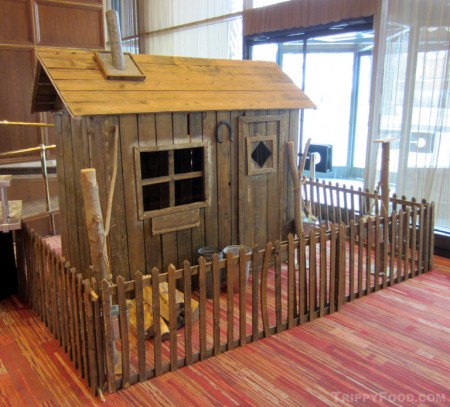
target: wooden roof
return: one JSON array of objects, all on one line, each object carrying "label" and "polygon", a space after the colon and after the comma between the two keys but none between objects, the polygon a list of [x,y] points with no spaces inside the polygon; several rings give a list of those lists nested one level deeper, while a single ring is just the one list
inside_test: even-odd
[{"label": "wooden roof", "polygon": [[226,110],[291,109],[314,108],[315,106],[309,99],[274,62],[207,59],[145,55],[133,55],[134,59],[146,77],[144,81],[109,80],[104,77],[95,56],[94,51],[59,49],[37,49],[38,64],[36,74],[32,108],[33,112],[53,111],[65,106],[72,116],[116,114]]}]

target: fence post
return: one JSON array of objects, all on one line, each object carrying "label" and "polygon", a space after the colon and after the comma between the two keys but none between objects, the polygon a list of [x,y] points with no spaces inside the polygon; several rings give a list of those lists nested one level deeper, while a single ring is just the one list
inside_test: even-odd
[{"label": "fence post", "polygon": [[114,347],[112,335],[111,322],[111,301],[110,284],[105,278],[102,282],[102,309],[103,313],[104,335],[104,341],[106,357],[106,366],[108,386],[109,392],[112,393],[116,391],[115,379],[114,364]]},{"label": "fence post", "polygon": [[346,268],[346,241],[345,228],[344,224],[341,223],[339,224],[337,248],[338,247],[337,253],[337,257],[338,271],[336,274],[336,311],[340,310],[345,300],[345,290]]}]

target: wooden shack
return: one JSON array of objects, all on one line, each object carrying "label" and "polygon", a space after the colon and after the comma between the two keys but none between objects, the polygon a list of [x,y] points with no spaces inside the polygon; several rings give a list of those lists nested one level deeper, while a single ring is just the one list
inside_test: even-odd
[{"label": "wooden shack", "polygon": [[107,79],[93,51],[54,49],[39,49],[37,53],[38,62],[32,108],[34,112],[54,111],[57,134],[57,172],[61,217],[62,252],[79,271],[87,270],[90,260],[80,180],[80,170],[89,167],[96,169],[104,214],[114,164],[113,139],[116,127],[119,134],[117,172],[109,238],[109,248],[113,275],[131,279],[136,271],[148,273],[152,267],[165,268],[170,262],[180,267],[185,259],[195,261],[199,247],[210,246],[221,248],[231,244],[260,245],[287,237],[287,223],[293,219],[293,191],[290,185],[284,143],[298,140],[299,109],[315,106],[275,63],[267,62],[186,58],[143,55],[134,55],[133,59],[146,79],[137,81]]}]

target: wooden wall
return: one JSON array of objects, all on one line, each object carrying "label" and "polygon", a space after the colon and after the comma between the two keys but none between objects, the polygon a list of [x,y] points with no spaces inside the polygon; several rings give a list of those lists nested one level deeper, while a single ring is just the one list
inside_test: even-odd
[{"label": "wooden wall", "polygon": [[[103,0],[79,0],[75,1],[43,0],[0,0],[0,64],[1,68],[0,83],[0,120],[34,122],[52,122],[52,115],[38,114],[30,114],[35,64],[34,51],[35,46],[56,46],[90,48],[104,48],[103,19]],[[9,126],[0,125],[0,152],[4,152],[34,146],[43,142],[52,144],[55,139],[53,130],[40,130],[36,128]]]},{"label": "wooden wall", "polygon": [[[282,118],[284,139],[277,144],[278,157],[284,156],[284,143],[287,139],[297,141],[298,111],[260,111],[254,112],[226,111],[192,113],[166,113],[135,115],[85,117],[80,120],[71,119],[67,113],[56,115],[58,142],[58,180],[60,187],[61,223],[63,251],[78,270],[87,270],[89,256],[79,175],[79,170],[87,166],[96,168],[104,217],[112,170],[112,143],[115,125],[119,126],[120,134],[118,168],[109,238],[111,262],[114,276],[121,275],[127,280],[133,277],[135,272],[150,273],[152,266],[165,269],[170,262],[180,267],[185,259],[196,262],[198,248],[205,246],[224,247],[231,244],[265,244],[267,240],[286,238],[286,222],[292,219],[292,187],[287,186],[289,182],[286,164],[280,157],[280,171],[246,177],[247,168],[239,153],[242,140],[239,131],[239,117],[274,114]],[[152,235],[152,219],[138,220],[134,154],[134,147],[160,146],[199,141],[208,141],[209,147],[208,177],[210,204],[200,210],[200,227],[156,235]],[[231,122],[235,141],[231,142],[225,125],[221,130],[223,143],[216,143],[216,124],[221,121]],[[274,133],[273,124],[267,123],[253,128],[261,135]],[[243,207],[247,208],[245,217],[239,209]]]}]

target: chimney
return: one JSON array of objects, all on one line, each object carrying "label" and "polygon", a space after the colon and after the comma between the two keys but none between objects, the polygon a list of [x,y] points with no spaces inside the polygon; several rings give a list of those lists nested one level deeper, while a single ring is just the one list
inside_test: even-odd
[{"label": "chimney", "polygon": [[107,10],[106,13],[106,17],[111,53],[112,64],[114,68],[121,71],[125,69],[124,55],[122,49],[121,34],[118,15],[117,11],[113,10]]}]

